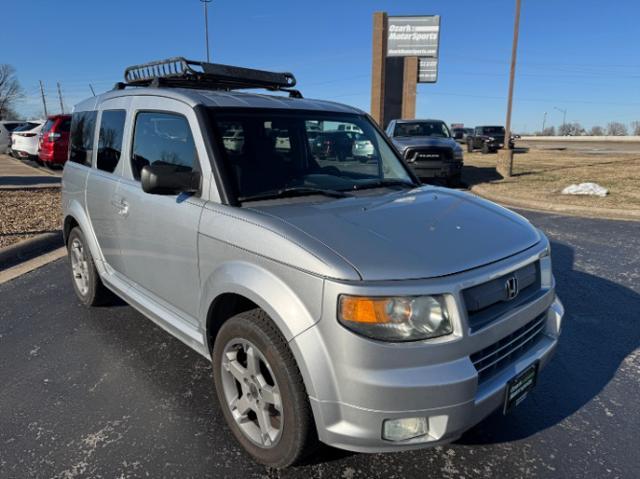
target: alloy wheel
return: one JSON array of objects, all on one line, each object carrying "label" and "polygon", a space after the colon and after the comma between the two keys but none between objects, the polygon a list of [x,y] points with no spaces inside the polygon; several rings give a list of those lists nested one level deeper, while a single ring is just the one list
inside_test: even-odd
[{"label": "alloy wheel", "polygon": [[89,289],[89,267],[82,242],[78,238],[74,238],[71,243],[70,252],[70,256],[73,278],[76,286],[81,295],[85,296]]},{"label": "alloy wheel", "polygon": [[243,434],[256,445],[263,448],[271,448],[277,444],[281,436],[283,428],[283,406],[279,387],[276,381],[271,366],[261,351],[252,343],[245,339],[235,338],[228,342],[224,349],[220,366],[223,390],[227,405],[237,425]]}]

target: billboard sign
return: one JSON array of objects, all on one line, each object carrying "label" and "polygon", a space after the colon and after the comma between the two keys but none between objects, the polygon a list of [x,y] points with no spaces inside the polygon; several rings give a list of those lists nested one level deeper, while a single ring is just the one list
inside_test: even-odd
[{"label": "billboard sign", "polygon": [[437,81],[438,67],[438,58],[418,58],[418,83],[434,83]]},{"label": "billboard sign", "polygon": [[440,15],[433,16],[402,16],[388,17],[387,42],[387,56],[392,57],[437,57],[438,53],[440,22]]}]

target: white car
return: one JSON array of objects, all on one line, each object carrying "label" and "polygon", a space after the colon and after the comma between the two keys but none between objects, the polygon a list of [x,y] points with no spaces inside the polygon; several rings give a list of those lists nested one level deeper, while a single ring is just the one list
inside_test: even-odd
[{"label": "white car", "polygon": [[38,156],[39,136],[44,124],[44,121],[29,121],[24,126],[16,128],[11,135],[11,151],[14,157],[21,158],[30,158]]},{"label": "white car", "polygon": [[11,135],[14,130],[19,127],[24,126],[25,121],[15,120],[13,121],[0,121],[0,154],[5,153],[9,153],[11,145]]}]

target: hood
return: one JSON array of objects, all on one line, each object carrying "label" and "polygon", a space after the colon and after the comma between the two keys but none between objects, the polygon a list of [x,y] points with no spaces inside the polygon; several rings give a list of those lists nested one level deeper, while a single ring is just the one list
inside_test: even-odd
[{"label": "hood", "polygon": [[431,278],[452,274],[478,267],[514,255],[536,244],[542,238],[537,230],[523,217],[494,204],[466,193],[435,187],[422,187],[410,191],[396,192],[374,197],[366,196],[311,203],[307,202],[257,206],[252,209],[277,218],[321,242],[352,265],[363,280],[397,280]]},{"label": "hood", "polygon": [[392,138],[392,141],[397,148],[402,151],[409,147],[449,147],[454,149],[459,147],[456,141],[452,138],[443,138],[424,136],[426,137],[396,137]]}]

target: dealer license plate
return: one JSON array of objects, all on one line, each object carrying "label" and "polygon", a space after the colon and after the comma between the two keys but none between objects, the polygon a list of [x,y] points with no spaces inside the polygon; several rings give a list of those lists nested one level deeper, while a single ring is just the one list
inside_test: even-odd
[{"label": "dealer license plate", "polygon": [[507,385],[503,412],[506,414],[512,409],[522,402],[530,391],[535,387],[537,381],[538,369],[538,362],[536,362],[509,381]]}]

